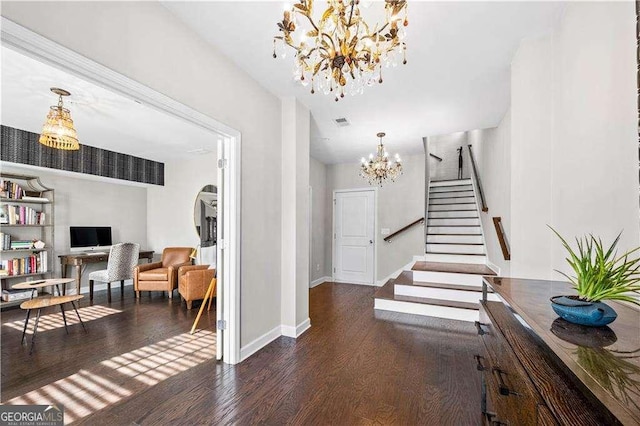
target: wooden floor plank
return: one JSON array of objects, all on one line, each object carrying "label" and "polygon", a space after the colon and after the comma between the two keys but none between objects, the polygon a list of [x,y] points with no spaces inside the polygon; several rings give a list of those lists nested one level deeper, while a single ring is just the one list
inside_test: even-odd
[{"label": "wooden floor plank", "polygon": [[[480,388],[472,356],[479,343],[472,324],[390,312],[377,312],[373,310],[374,287],[327,283],[310,289],[310,314],[312,327],[298,339],[281,337],[239,365],[231,366],[210,360],[189,367],[174,361],[158,368],[136,373],[127,369],[127,359],[135,369],[145,364],[134,358],[172,339],[179,339],[189,330],[195,312],[186,310],[176,299],[170,301],[159,293],[138,302],[130,294],[107,305],[105,295],[98,292],[93,300],[98,305],[119,311],[87,322],[89,333],[84,335],[78,327],[65,336],[63,327],[39,333],[33,357],[19,342],[21,332],[8,324],[24,319],[20,311],[2,312],[2,402],[25,394],[48,399],[34,402],[55,402],[55,392],[69,392],[61,398],[79,405],[89,413],[78,419],[77,424],[146,425],[181,424],[330,424],[353,425],[382,424],[478,424]],[[63,390],[70,383],[79,382],[78,377],[94,386],[74,392]],[[212,312],[200,324],[212,332],[216,315]],[[155,374],[159,375],[155,384],[146,383]],[[145,362],[158,361],[151,353]],[[105,383],[113,387],[107,391]]]}]

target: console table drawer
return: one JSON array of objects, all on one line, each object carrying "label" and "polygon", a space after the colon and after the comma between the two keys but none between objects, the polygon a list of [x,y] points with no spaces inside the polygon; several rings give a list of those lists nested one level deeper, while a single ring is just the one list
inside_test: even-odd
[{"label": "console table drawer", "polygon": [[538,405],[545,405],[533,384],[511,348],[493,319],[490,312],[485,306],[481,306],[480,313],[481,330],[485,330],[481,337],[486,354],[485,377],[487,388],[487,397],[501,422],[512,425],[537,425]]}]

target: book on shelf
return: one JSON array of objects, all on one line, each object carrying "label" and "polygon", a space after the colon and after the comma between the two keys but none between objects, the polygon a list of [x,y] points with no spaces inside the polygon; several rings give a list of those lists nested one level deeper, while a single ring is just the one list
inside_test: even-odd
[{"label": "book on shelf", "polygon": [[2,207],[6,208],[8,219],[7,225],[44,225],[46,222],[46,212],[38,211],[30,207],[21,205],[7,205]]},{"label": "book on shelf", "polygon": [[0,179],[0,194],[3,198],[20,199],[24,194],[23,189],[16,183],[9,180],[4,179]]},{"label": "book on shelf", "polygon": [[35,253],[21,258],[5,259],[0,262],[0,270],[6,271],[4,276],[28,275],[26,274],[46,273],[48,270],[48,255],[46,251]]},{"label": "book on shelf", "polygon": [[8,234],[1,232],[0,233],[0,250],[9,250],[11,245],[11,236]]},{"label": "book on shelf", "polygon": [[20,250],[33,249],[34,247],[34,242],[30,240],[12,240],[10,243],[10,250]]}]

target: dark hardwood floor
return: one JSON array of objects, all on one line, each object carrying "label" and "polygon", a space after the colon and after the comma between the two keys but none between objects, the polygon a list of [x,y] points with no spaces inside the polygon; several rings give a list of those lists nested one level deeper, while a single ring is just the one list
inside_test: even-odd
[{"label": "dark hardwood floor", "polygon": [[64,334],[59,312],[47,311],[49,329],[38,334],[33,355],[28,356],[28,346],[20,346],[22,311],[2,312],[2,403],[60,403],[65,405],[68,420],[91,425],[159,424],[336,424],[471,425],[480,423],[480,379],[473,361],[479,342],[472,324],[373,310],[374,288],[355,285],[325,283],[311,290],[310,299],[311,328],[297,340],[281,337],[239,365],[231,366],[215,362],[214,311],[200,321],[203,331],[189,337],[188,331],[196,313],[158,293],[137,303],[130,291],[120,300],[118,289],[111,304],[106,304],[106,294],[98,293],[91,308],[86,300],[81,304],[89,332],[85,335],[79,325],[70,326],[69,335]]}]

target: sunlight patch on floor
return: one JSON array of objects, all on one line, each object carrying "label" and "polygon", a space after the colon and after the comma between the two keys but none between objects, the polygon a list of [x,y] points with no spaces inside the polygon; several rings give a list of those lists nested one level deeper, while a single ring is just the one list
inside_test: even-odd
[{"label": "sunlight patch on floor", "polygon": [[184,333],[144,347],[104,360],[93,368],[83,369],[77,373],[5,402],[5,404],[60,404],[64,406],[65,414],[65,424],[71,423],[125,399],[133,394],[205,362],[215,360],[216,352],[216,332],[202,330],[194,335]]},{"label": "sunlight patch on floor", "polygon": [[[120,313],[123,311],[103,306],[90,306],[77,309],[83,322],[85,323],[111,315]],[[48,331],[55,329],[64,328],[64,323],[62,314],[59,310],[58,312],[42,315],[40,317],[38,325],[38,332]],[[74,309],[65,310],[66,319],[68,326],[79,324],[77,316]],[[17,330],[22,332],[24,325],[24,320],[7,322],[3,325]],[[32,334],[35,323],[36,315],[36,310],[33,310],[31,314],[26,332],[26,334]]]}]

